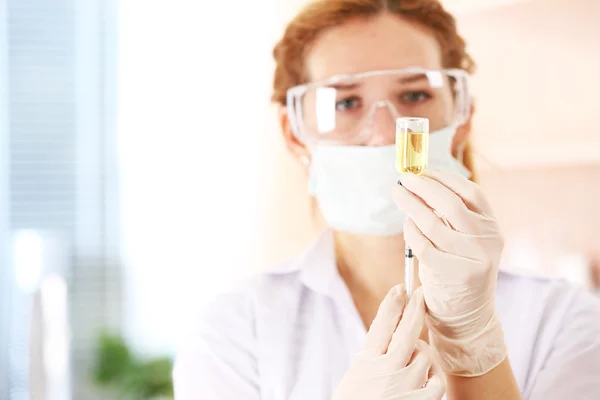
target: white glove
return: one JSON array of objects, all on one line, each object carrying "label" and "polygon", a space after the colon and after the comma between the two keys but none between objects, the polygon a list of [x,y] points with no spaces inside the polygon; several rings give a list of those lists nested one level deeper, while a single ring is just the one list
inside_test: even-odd
[{"label": "white glove", "polygon": [[381,304],[378,312],[369,330],[363,347],[352,362],[334,393],[333,400],[440,400],[445,392],[445,376],[437,363],[435,351],[426,343],[418,339],[424,327],[425,307],[422,291],[417,289],[405,310],[406,299],[403,285],[398,285],[391,289]]},{"label": "white glove", "polygon": [[502,362],[508,354],[502,328],[495,308],[495,299],[498,269],[503,246],[503,239],[490,207],[485,199],[479,186],[460,175],[444,171],[426,171],[425,176],[403,174],[400,179],[403,186],[394,185],[393,196],[399,208],[408,214],[404,229],[405,241],[412,249],[419,261],[419,274],[428,311],[427,324],[430,330],[430,342],[440,354],[444,371],[451,374],[465,376],[476,376],[484,374]]}]

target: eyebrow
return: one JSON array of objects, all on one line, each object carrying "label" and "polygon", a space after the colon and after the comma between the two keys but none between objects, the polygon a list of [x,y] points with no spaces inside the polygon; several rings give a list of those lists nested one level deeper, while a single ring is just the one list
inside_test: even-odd
[{"label": "eyebrow", "polygon": [[350,83],[346,84],[340,83],[335,83],[337,84],[331,84],[326,86],[329,87],[333,88],[337,90],[351,90],[356,88],[362,85],[361,83]]},{"label": "eyebrow", "polygon": [[[430,80],[426,74],[414,74],[409,76],[403,77],[398,79],[397,82],[404,84],[412,83],[424,80]],[[348,84],[340,83],[333,83],[326,86],[332,88],[340,91],[356,89],[358,87],[362,86],[362,83],[354,82],[356,83],[346,83]]]},{"label": "eyebrow", "polygon": [[428,76],[425,74],[415,74],[409,76],[398,79],[398,82],[404,84],[417,82],[423,80],[429,80]]}]

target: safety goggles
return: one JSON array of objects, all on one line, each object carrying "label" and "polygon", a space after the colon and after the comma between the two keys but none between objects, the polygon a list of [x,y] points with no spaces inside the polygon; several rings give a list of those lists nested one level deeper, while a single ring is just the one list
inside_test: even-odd
[{"label": "safety goggles", "polygon": [[406,68],[404,69],[371,71],[357,74],[337,75],[323,81],[304,84],[289,89],[287,93],[287,108],[292,129],[298,139],[308,144],[323,143],[338,145],[359,145],[373,142],[374,135],[381,135],[382,131],[388,132],[393,137],[395,119],[399,117],[421,117],[429,119],[429,125],[432,132],[452,125],[457,126],[464,124],[469,117],[470,101],[468,89],[468,74],[462,69],[431,70],[420,68]]}]

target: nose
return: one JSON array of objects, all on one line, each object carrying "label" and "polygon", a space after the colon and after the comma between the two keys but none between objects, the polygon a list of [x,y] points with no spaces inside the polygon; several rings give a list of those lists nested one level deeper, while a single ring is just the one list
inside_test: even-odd
[{"label": "nose", "polygon": [[372,114],[367,127],[367,135],[365,139],[365,144],[371,146],[378,146],[394,144],[395,140],[395,121],[397,116],[393,106],[386,101],[380,101],[380,102],[373,104]]}]

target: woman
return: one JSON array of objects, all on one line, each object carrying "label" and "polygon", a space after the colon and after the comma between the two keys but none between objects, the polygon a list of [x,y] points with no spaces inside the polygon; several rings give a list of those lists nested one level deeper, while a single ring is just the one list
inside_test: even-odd
[{"label": "woman", "polygon": [[[455,27],[455,21],[436,0],[322,0],[306,7],[289,25],[274,52],[276,63],[274,100],[281,106],[281,127],[287,146],[310,174],[310,190],[330,228],[306,252],[269,274],[264,274],[214,301],[202,316],[187,346],[181,350],[173,373],[177,400],[200,399],[441,399],[445,390],[447,399],[533,399],[600,399],[600,308],[593,298],[562,283],[498,272],[503,240],[493,215],[478,185],[465,178],[472,176],[468,138],[472,116],[466,76],[474,66]],[[427,117],[431,126],[429,168],[425,176],[402,175],[399,180],[394,168],[394,121],[397,116]],[[408,305],[402,286],[405,240],[417,256],[420,288],[412,296]]]}]

